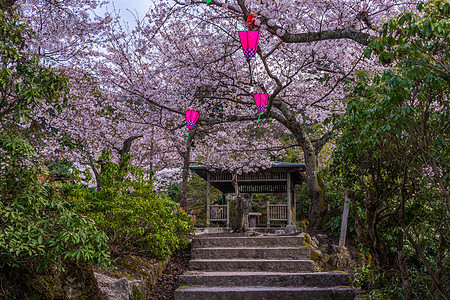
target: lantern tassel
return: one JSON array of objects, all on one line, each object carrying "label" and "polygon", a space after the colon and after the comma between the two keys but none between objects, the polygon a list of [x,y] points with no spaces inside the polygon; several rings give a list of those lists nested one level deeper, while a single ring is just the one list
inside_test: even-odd
[{"label": "lantern tassel", "polygon": [[257,119],[257,124],[258,124],[262,113],[259,113],[258,120]]},{"label": "lantern tassel", "polygon": [[186,141],[188,141],[189,136],[190,132],[190,128],[188,131],[188,134],[186,138]]}]

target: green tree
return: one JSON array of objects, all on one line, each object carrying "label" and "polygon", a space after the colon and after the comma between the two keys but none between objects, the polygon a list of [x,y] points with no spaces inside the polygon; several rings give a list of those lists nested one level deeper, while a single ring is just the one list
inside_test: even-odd
[{"label": "green tree", "polygon": [[381,63],[387,66],[385,70],[371,73],[362,71],[358,74],[358,81],[350,97],[346,113],[336,123],[343,130],[334,155],[334,170],[336,175],[342,176],[346,187],[354,191],[351,198],[356,230],[363,245],[368,248],[374,259],[375,270],[384,276],[378,276],[378,287],[383,286],[383,292],[392,297],[444,299],[449,293],[449,247],[450,217],[449,178],[450,109],[449,104],[450,78],[449,57],[450,29],[450,2],[437,0],[418,4],[418,13],[407,12],[387,21],[380,31],[380,38],[370,44],[364,53],[368,56],[376,52]]},{"label": "green tree", "polygon": [[67,89],[67,83],[63,75],[54,71],[53,69],[42,65],[38,56],[30,52],[27,46],[28,41],[32,38],[33,33],[25,23],[18,21],[18,11],[11,11],[7,13],[0,10],[0,125],[4,129],[14,125],[20,120],[25,121],[32,115],[34,109],[40,104],[44,102],[49,105],[54,105],[56,109],[62,102],[61,100]]},{"label": "green tree", "polygon": [[0,11],[0,265],[8,265],[14,267],[21,267],[27,265],[43,267],[60,266],[64,259],[74,259],[97,263],[107,263],[109,259],[109,252],[107,248],[107,236],[97,229],[92,219],[79,215],[75,211],[70,209],[57,188],[51,185],[44,185],[39,182],[39,177],[42,172],[42,166],[33,148],[21,133],[26,120],[32,115],[37,106],[45,101],[47,104],[59,106],[66,90],[66,81],[64,76],[41,64],[39,58],[28,50],[27,43],[34,35],[25,24],[17,20],[18,12],[11,9],[7,12]]}]

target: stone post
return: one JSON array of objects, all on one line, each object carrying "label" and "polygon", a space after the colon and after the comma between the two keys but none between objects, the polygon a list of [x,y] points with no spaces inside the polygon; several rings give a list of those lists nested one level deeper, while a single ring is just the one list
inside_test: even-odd
[{"label": "stone post", "polygon": [[339,245],[341,247],[345,247],[346,236],[347,226],[348,217],[349,211],[349,207],[348,190],[345,190],[344,193],[344,206],[342,218],[341,228],[340,232]]}]

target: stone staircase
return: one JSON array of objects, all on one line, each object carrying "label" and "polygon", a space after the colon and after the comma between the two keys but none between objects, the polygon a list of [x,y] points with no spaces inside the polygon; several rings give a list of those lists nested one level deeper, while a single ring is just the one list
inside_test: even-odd
[{"label": "stone staircase", "polygon": [[304,246],[303,236],[261,236],[259,237],[201,237],[193,239],[191,252],[192,258],[189,265],[190,270],[179,278],[179,287],[175,293],[175,300],[219,300],[223,300],[306,299],[355,299],[356,290],[350,286],[348,274],[338,272],[326,273],[314,272],[314,263],[310,258],[310,250]]}]

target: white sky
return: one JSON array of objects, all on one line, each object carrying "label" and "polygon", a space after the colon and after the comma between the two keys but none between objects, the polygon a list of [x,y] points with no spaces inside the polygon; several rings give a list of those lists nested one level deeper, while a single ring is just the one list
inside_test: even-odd
[{"label": "white sky", "polygon": [[152,4],[153,0],[110,0],[111,3],[107,6],[108,11],[113,11],[113,3],[115,8],[119,13],[124,21],[129,23],[130,25],[134,25],[134,21],[135,19],[133,15],[137,14],[140,20],[145,15],[149,8]]}]

